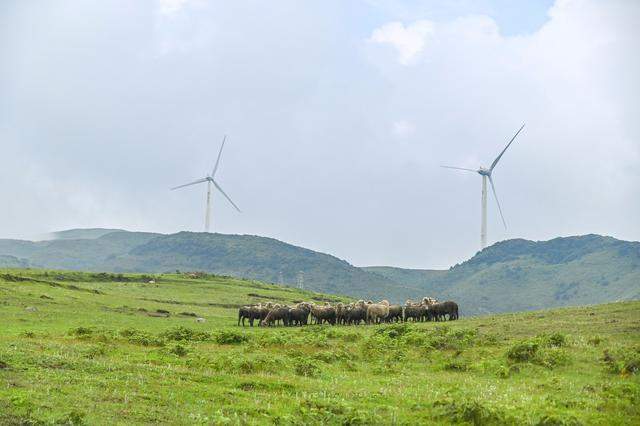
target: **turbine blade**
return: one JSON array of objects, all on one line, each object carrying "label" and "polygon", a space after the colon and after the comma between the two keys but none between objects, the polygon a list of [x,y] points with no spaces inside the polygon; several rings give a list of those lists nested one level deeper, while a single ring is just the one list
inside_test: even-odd
[{"label": "turbine blade", "polygon": [[497,195],[493,181],[491,176],[489,174],[489,179],[493,194],[497,204],[504,227],[507,228],[506,221],[505,221]]},{"label": "turbine blade", "polygon": [[525,125],[524,123],[521,127],[512,138],[503,150],[497,157],[493,162],[490,168],[490,171],[492,171],[499,161],[505,152],[521,131],[524,127]]},{"label": "turbine blade", "polygon": [[465,168],[449,166],[439,166],[443,168],[444,168],[460,170],[468,171],[476,173],[479,172],[476,170]]},{"label": "turbine blade", "polygon": [[224,135],[222,143],[216,162],[212,172],[211,177],[214,177],[217,171],[219,164],[222,152],[227,136],[225,135]]},{"label": "turbine blade", "polygon": [[213,181],[214,186],[219,190],[222,194],[235,208],[238,212],[242,212],[241,211],[238,207],[231,199],[223,190],[220,186],[216,181]]},{"label": "turbine blade", "polygon": [[171,188],[170,189],[170,190],[174,190],[185,187],[201,183],[205,182],[209,179],[205,178],[203,178],[198,180],[185,184]]}]

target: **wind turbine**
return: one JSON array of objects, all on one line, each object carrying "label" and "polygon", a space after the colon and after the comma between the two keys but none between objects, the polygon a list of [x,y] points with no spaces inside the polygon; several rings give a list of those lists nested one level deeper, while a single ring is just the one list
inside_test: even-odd
[{"label": "wind turbine", "polygon": [[500,213],[501,218],[506,230],[506,224],[497,195],[492,177],[492,172],[502,157],[505,152],[513,142],[525,125],[523,124],[499,155],[495,159],[489,168],[481,167],[476,170],[461,167],[441,166],[442,167],[452,169],[472,172],[480,174],[482,177],[481,213],[481,249],[486,248],[487,238],[487,179],[489,182]]},{"label": "wind turbine", "polygon": [[223,148],[227,137],[225,135],[215,164],[212,173],[205,177],[192,182],[171,188],[171,191],[189,186],[207,182],[207,197],[205,219],[205,232],[209,233],[210,223],[211,199],[212,185],[225,197],[238,212],[241,210],[238,207],[224,191],[214,178],[218,169]]}]

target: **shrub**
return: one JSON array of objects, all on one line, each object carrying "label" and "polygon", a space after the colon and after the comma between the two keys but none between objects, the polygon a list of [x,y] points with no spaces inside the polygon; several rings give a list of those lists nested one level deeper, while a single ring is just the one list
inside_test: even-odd
[{"label": "shrub", "polygon": [[92,328],[79,326],[81,327],[74,328],[69,331],[69,334],[78,337],[82,337],[92,335],[94,330]]},{"label": "shrub", "polygon": [[537,354],[539,347],[539,342],[535,341],[523,341],[513,345],[507,352],[507,357],[510,361],[517,362],[525,362],[532,361]]},{"label": "shrub", "polygon": [[241,344],[247,342],[249,339],[247,335],[236,331],[230,330],[221,330],[214,334],[213,339],[216,343],[221,344]]},{"label": "shrub", "polygon": [[182,357],[187,355],[189,351],[187,347],[181,343],[177,343],[173,345],[168,349],[168,352],[178,356]]},{"label": "shrub", "polygon": [[561,333],[557,332],[549,335],[546,334],[540,335],[538,337],[543,345],[547,347],[562,347],[567,346],[568,340],[566,336]]},{"label": "shrub", "polygon": [[540,335],[532,339],[524,340],[517,343],[510,347],[506,355],[508,360],[512,362],[531,362],[549,368],[553,368],[560,365],[565,365],[569,364],[571,360],[567,352],[560,348],[566,345],[566,337],[561,334],[557,333],[550,335]]},{"label": "shrub", "polygon": [[85,413],[79,411],[73,410],[55,422],[56,424],[67,425],[81,425],[85,424],[84,419]]},{"label": "shrub", "polygon": [[469,366],[469,365],[466,361],[457,359],[456,361],[455,359],[447,362],[443,365],[444,370],[451,371],[456,371],[461,372],[468,371],[470,367]]},{"label": "shrub", "polygon": [[469,422],[475,425],[498,424],[502,424],[515,423],[502,411],[488,406],[484,403],[476,400],[466,401],[455,401],[451,399],[445,399],[434,402],[434,404],[438,417],[444,419],[448,422],[455,423]]},{"label": "shrub", "polygon": [[164,346],[165,343],[163,339],[156,336],[150,334],[150,333],[133,328],[128,328],[120,331],[120,336],[124,337],[129,343],[138,344],[144,346]]},{"label": "shrub", "polygon": [[640,370],[640,347],[630,348],[632,347],[624,347],[612,353],[608,350],[604,350],[602,360],[605,364],[607,370],[614,374],[619,374],[624,376],[637,374]]},{"label": "shrub", "polygon": [[211,340],[211,334],[207,332],[196,330],[182,326],[178,326],[167,330],[160,334],[161,337],[168,340],[177,341],[206,341]]},{"label": "shrub", "polygon": [[409,324],[405,323],[398,323],[396,324],[384,325],[376,329],[374,333],[378,335],[383,335],[387,337],[392,339],[396,339],[404,335],[410,331]]},{"label": "shrub", "polygon": [[535,424],[537,426],[578,426],[582,424],[579,420],[572,416],[564,417],[553,415],[547,414],[540,418]]},{"label": "shrub", "polygon": [[567,352],[560,348],[551,348],[549,349],[545,349],[539,352],[534,362],[545,367],[549,368],[553,368],[557,366],[566,365],[570,364],[571,360]]},{"label": "shrub", "polygon": [[318,376],[320,372],[320,368],[313,362],[303,358],[298,358],[295,362],[294,366],[294,370],[297,375],[301,376],[310,377],[314,377]]}]

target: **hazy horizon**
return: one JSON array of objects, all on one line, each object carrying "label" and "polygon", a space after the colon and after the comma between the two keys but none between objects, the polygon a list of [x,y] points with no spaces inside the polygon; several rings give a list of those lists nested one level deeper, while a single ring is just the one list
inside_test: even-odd
[{"label": "hazy horizon", "polygon": [[380,265],[444,270],[479,251],[481,178],[476,174],[443,169],[438,166],[488,167],[523,122],[526,126],[493,173],[508,228],[502,226],[492,192],[489,196],[489,244],[508,239],[546,240],[560,236],[599,234],[630,241],[640,241],[640,58],[634,54],[639,37],[640,1],[565,0],[513,4],[503,0],[463,1],[445,4],[434,1],[282,2],[177,0],[103,1],[35,3],[11,0],[0,4],[0,134],[5,160],[0,170],[4,208],[0,212],[0,238],[30,238],[57,230],[76,228],[110,228],[163,233],[204,230],[205,185],[170,192],[170,188],[202,177],[211,171],[224,133],[228,136],[218,175],[219,183],[244,212],[239,215],[217,192],[213,198],[213,232],[267,236],[342,258],[357,266]]}]

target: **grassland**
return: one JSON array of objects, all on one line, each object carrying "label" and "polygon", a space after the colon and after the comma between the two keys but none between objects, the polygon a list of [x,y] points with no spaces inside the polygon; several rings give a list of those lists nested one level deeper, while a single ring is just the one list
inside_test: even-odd
[{"label": "grassland", "polygon": [[148,276],[26,270],[0,270],[0,424],[127,424],[138,423],[203,424],[437,424],[460,423],[491,424],[640,424],[640,301],[471,318],[443,324],[426,323],[360,327],[311,326],[303,328],[244,329],[236,325],[236,305],[257,301],[336,300],[340,298],[225,277],[176,275]]}]

